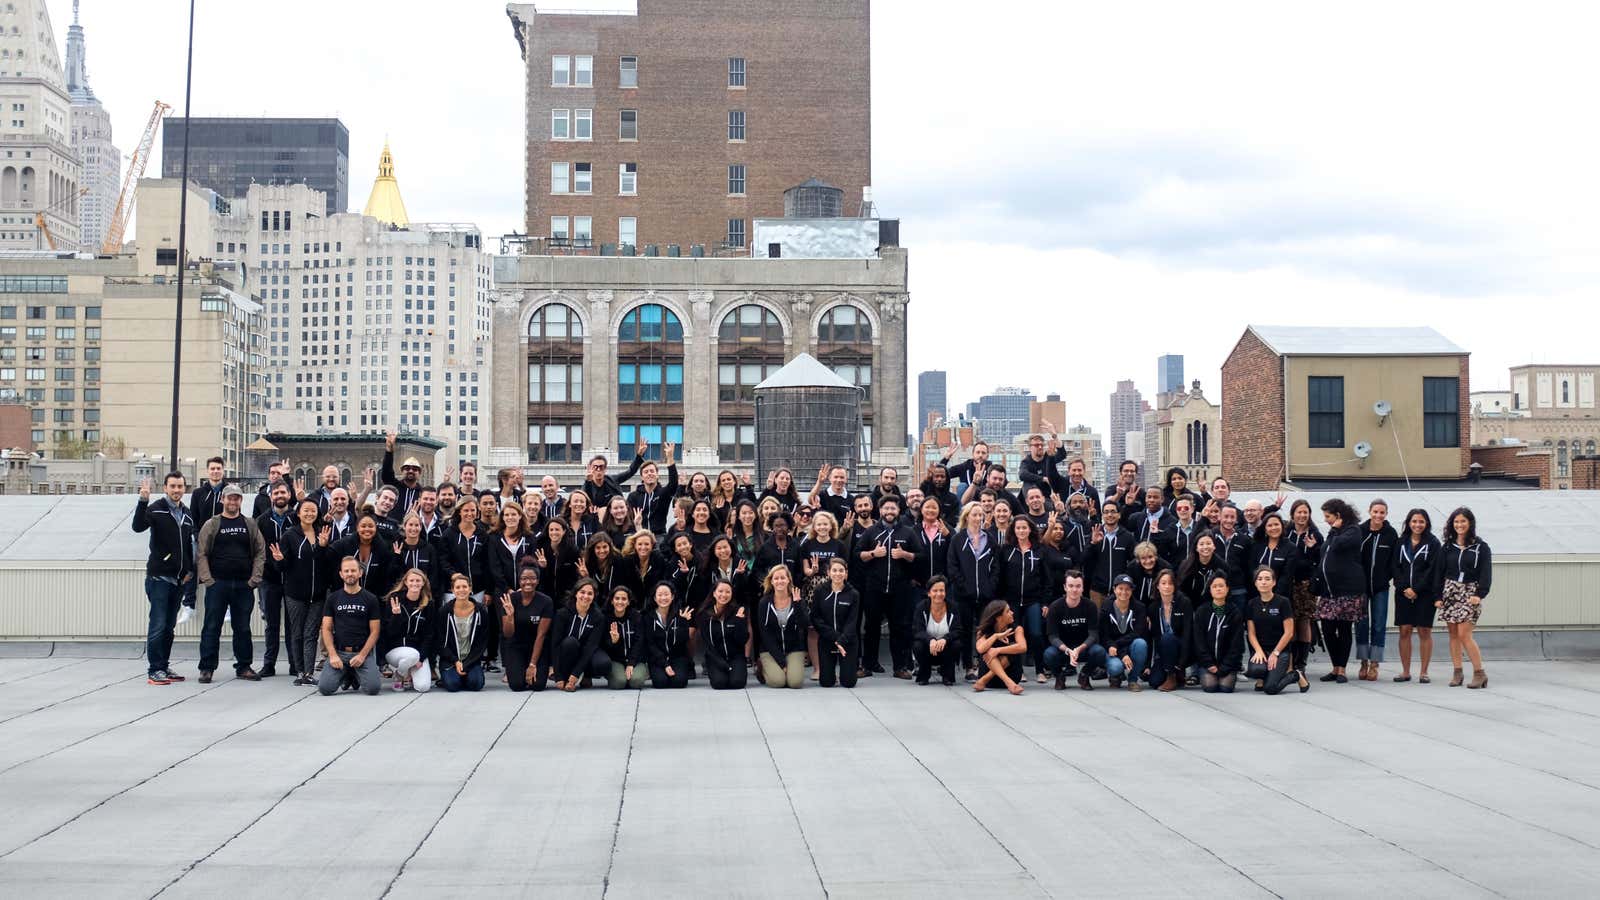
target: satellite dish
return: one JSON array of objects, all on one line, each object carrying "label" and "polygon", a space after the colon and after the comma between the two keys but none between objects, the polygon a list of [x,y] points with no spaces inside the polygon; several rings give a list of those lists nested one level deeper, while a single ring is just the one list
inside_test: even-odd
[{"label": "satellite dish", "polygon": [[1392,412],[1392,406],[1387,400],[1380,400],[1374,403],[1373,408],[1374,413],[1381,419],[1386,417]]},{"label": "satellite dish", "polygon": [[1363,460],[1369,457],[1372,451],[1372,447],[1370,443],[1363,441],[1354,444],[1354,452],[1356,457]]}]

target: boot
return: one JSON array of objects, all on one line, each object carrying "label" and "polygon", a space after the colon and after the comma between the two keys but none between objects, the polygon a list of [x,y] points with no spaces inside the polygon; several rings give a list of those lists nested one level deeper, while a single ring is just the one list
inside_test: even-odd
[{"label": "boot", "polygon": [[1086,672],[1080,672],[1078,679],[1078,687],[1084,691],[1092,691],[1094,689],[1089,676]]},{"label": "boot", "polygon": [[1162,692],[1170,692],[1176,690],[1178,686],[1178,679],[1175,672],[1169,672],[1169,674],[1157,689]]},{"label": "boot", "polygon": [[1454,687],[1461,686],[1464,681],[1464,676],[1462,668],[1457,668],[1453,670],[1453,674],[1449,684],[1450,687]]},{"label": "boot", "polygon": [[1467,685],[1469,689],[1481,689],[1486,687],[1488,682],[1486,672],[1482,669],[1477,669],[1470,683]]},{"label": "boot", "polygon": [[1066,686],[1066,676],[1064,670],[1058,670],[1054,683],[1054,689],[1058,691],[1065,690]]}]

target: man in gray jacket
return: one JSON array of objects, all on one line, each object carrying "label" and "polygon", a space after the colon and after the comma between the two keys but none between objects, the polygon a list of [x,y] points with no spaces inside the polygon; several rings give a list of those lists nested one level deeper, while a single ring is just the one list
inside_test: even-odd
[{"label": "man in gray jacket", "polygon": [[230,619],[236,678],[255,681],[261,677],[252,669],[253,650],[250,623],[255,588],[263,581],[266,554],[265,543],[255,520],[241,514],[244,493],[237,485],[228,485],[222,491],[222,513],[207,520],[198,534],[196,560],[200,582],[206,587],[200,647],[199,683],[211,683],[218,660],[220,636],[224,614]]}]

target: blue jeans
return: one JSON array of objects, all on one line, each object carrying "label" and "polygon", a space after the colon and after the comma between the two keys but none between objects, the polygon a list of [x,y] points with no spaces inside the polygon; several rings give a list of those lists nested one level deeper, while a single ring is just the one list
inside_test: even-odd
[{"label": "blue jeans", "polygon": [[1386,642],[1386,631],[1388,620],[1390,589],[1386,588],[1372,594],[1368,601],[1367,616],[1357,623],[1355,629],[1355,640],[1357,648],[1357,658],[1364,661],[1383,662]]},{"label": "blue jeans", "polygon": [[1044,655],[1046,641],[1043,618],[1043,604],[1029,602],[1022,607],[1025,632],[1029,646],[1028,655],[1033,661],[1036,672],[1044,672],[1047,668]]},{"label": "blue jeans", "polygon": [[1147,680],[1150,686],[1155,687],[1164,682],[1169,674],[1177,676],[1181,685],[1184,674],[1178,666],[1181,654],[1181,644],[1176,635],[1158,633],[1154,637],[1154,653],[1150,661],[1150,672]]},{"label": "blue jeans", "polygon": [[[1087,674],[1106,665],[1107,655],[1104,648],[1096,644],[1090,646],[1080,653],[1077,669],[1080,674]],[[1043,655],[1044,669],[1049,672],[1059,674],[1070,665],[1070,656],[1053,644],[1045,648]]]},{"label": "blue jeans", "polygon": [[250,617],[254,602],[253,590],[245,580],[217,580],[206,588],[204,600],[204,619],[201,633],[199,670],[212,673],[217,668],[222,620],[225,615],[229,618],[232,631],[232,648],[235,659],[234,670],[238,674],[251,668],[253,654]]},{"label": "blue jeans", "polygon": [[183,586],[148,575],[145,580],[145,589],[150,606],[147,633],[147,654],[148,674],[153,675],[168,669],[176,619],[183,595]]},{"label": "blue jeans", "polygon": [[465,668],[465,675],[458,674],[453,664],[442,666],[439,681],[445,691],[452,693],[462,691],[474,692],[482,690],[485,684],[484,666],[480,663]]},{"label": "blue jeans", "polygon": [[[1120,655],[1114,658],[1108,657],[1105,664],[1109,678],[1120,678],[1125,677],[1132,679],[1140,676],[1147,664],[1149,656],[1149,646],[1144,638],[1135,638],[1127,650],[1126,656]],[[1126,671],[1125,658],[1132,658],[1132,673]]]}]

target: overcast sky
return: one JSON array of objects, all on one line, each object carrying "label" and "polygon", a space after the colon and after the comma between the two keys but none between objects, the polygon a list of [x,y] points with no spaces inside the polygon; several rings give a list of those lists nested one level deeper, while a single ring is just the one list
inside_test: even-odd
[{"label": "overcast sky", "polygon": [[[1600,238],[1600,139],[1591,92],[1600,70],[1592,45],[1599,14],[1586,4],[1359,3],[1325,4],[1119,4],[1015,0],[997,6],[885,0],[873,4],[874,189],[881,215],[902,218],[902,242],[910,248],[910,405],[918,370],[947,368],[952,408],[1004,384],[1064,394],[1071,420],[1105,430],[1114,381],[1130,376],[1150,398],[1159,353],[1185,353],[1188,374],[1217,398],[1219,365],[1246,324],[1430,324],[1472,352],[1473,388],[1505,388],[1513,363],[1600,361],[1592,333]],[[364,205],[384,137],[388,135],[411,218],[476,222],[488,236],[522,227],[522,63],[501,1],[202,0],[196,30],[194,114],[339,116],[351,130],[351,208]],[[91,85],[113,113],[119,147],[129,153],[157,96],[182,111],[184,12],[181,0],[83,0]],[[49,0],[58,40],[65,42],[71,0]],[[617,7],[611,0],[559,0],[562,8]]]}]

